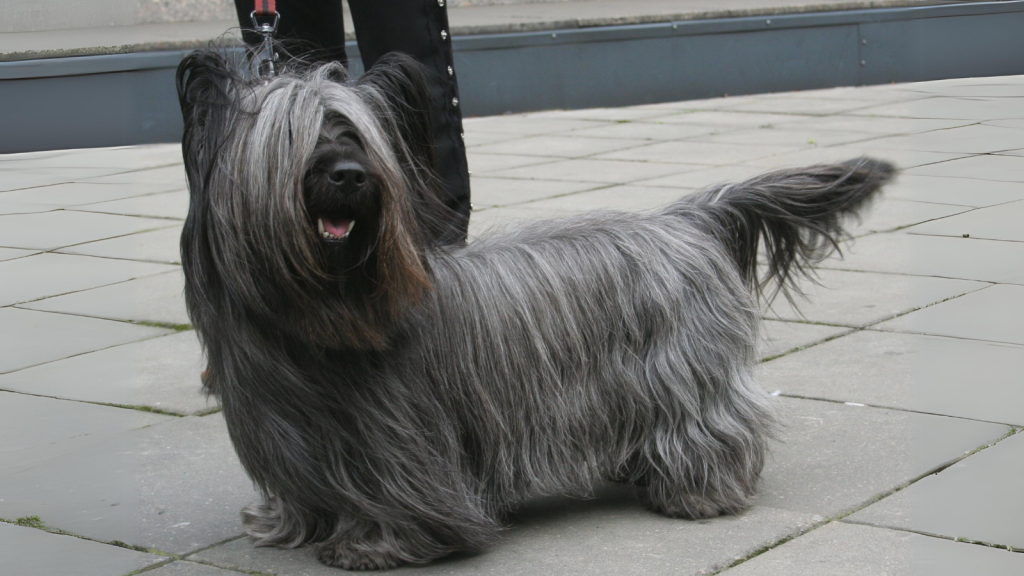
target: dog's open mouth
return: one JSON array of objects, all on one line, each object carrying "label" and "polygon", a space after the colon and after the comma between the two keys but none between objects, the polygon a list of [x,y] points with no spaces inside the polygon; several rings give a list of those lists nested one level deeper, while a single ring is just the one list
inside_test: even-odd
[{"label": "dog's open mouth", "polygon": [[318,236],[327,241],[337,241],[346,240],[349,236],[355,224],[354,220],[339,218],[332,218],[320,215],[317,219]]}]

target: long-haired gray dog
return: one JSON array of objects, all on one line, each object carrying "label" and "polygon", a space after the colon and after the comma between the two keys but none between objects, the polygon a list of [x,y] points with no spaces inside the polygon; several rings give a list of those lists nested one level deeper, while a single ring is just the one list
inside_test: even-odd
[{"label": "long-haired gray dog", "polygon": [[[759,327],[758,295],[769,285],[779,288],[832,251],[842,234],[841,217],[854,213],[894,174],[891,165],[869,160],[775,172],[738,184],[714,187],[648,213],[599,212],[560,220],[530,223],[462,246],[443,247],[431,240],[440,236],[423,71],[407,57],[390,56],[353,83],[336,64],[294,71],[264,82],[243,80],[218,54],[208,51],[189,56],[178,69],[178,86],[185,122],[184,151],[192,200],[181,243],[188,307],[210,363],[206,387],[220,399],[234,447],[264,499],[243,512],[246,528],[259,545],[297,546],[318,541],[321,561],[346,568],[377,569],[437,558],[454,551],[480,548],[496,538],[505,512],[535,494],[586,494],[602,478],[641,486],[651,509],[670,516],[702,518],[744,510],[755,489],[774,422],[769,399],[753,378]],[[767,265],[758,279],[759,245]]]}]

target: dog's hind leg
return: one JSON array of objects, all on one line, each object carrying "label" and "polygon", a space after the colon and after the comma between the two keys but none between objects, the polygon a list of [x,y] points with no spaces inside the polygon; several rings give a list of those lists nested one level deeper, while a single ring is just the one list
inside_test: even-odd
[{"label": "dog's hind leg", "polygon": [[673,414],[665,412],[657,416],[642,454],[644,469],[640,484],[646,484],[648,505],[653,510],[668,516],[697,519],[737,513],[745,509],[754,493],[763,464],[768,441],[773,430],[773,418],[764,394],[749,374],[734,374],[740,381],[730,383],[697,400],[698,413],[688,410]]}]

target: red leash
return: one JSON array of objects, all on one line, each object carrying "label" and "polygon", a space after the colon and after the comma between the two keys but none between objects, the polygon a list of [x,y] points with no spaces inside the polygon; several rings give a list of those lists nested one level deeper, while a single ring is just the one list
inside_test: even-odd
[{"label": "red leash", "polygon": [[260,15],[276,15],[276,0],[256,0],[254,13]]},{"label": "red leash", "polygon": [[[252,61],[254,74],[261,77],[270,78],[276,76],[276,63],[278,56],[274,49],[273,37],[276,31],[280,16],[276,9],[276,0],[255,0],[251,18],[256,32],[263,36],[263,40]],[[260,23],[260,17],[269,17],[272,16],[272,20],[265,19],[264,23]]]}]

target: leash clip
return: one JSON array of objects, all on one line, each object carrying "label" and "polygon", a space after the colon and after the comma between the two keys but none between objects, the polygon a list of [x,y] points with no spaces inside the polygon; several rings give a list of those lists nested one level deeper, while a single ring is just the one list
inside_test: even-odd
[{"label": "leash clip", "polygon": [[256,76],[270,78],[277,76],[276,65],[279,55],[275,52],[273,36],[276,32],[280,16],[279,12],[273,11],[273,22],[260,22],[257,16],[257,11],[251,12],[251,17],[255,31],[261,35],[263,39],[253,58],[253,71]]}]

